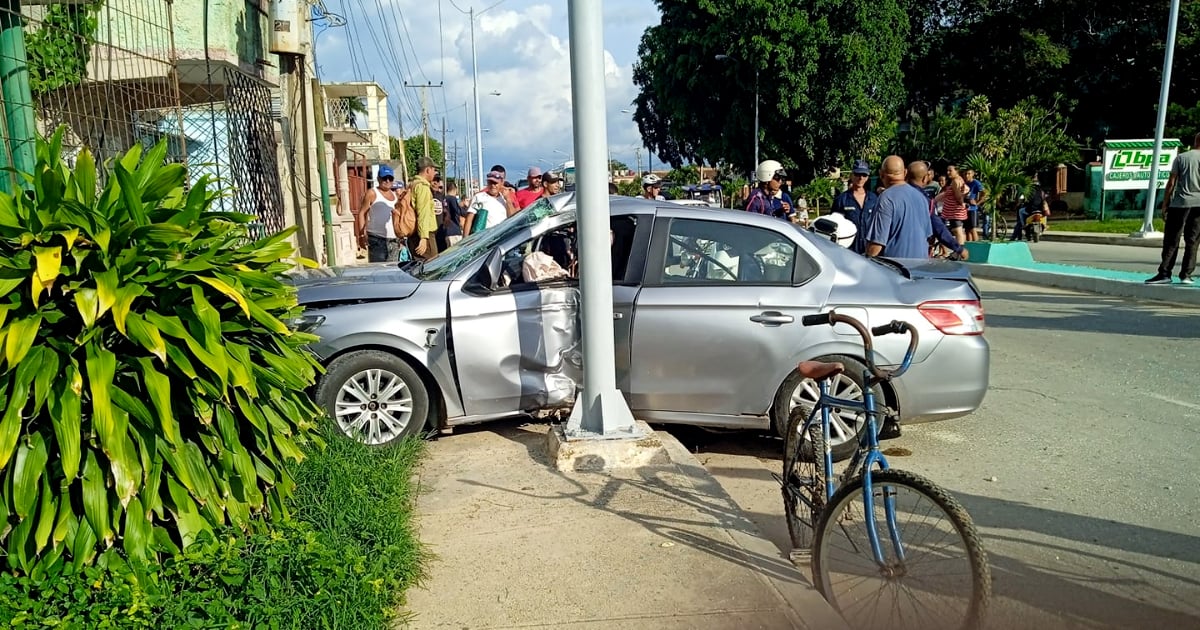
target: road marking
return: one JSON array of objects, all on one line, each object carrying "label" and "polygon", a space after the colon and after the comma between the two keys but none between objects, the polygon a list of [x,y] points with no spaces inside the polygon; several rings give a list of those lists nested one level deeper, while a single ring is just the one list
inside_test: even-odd
[{"label": "road marking", "polygon": [[1155,393],[1146,393],[1147,396],[1166,402],[1187,408],[1200,411],[1200,404],[1198,404],[1182,401]]}]

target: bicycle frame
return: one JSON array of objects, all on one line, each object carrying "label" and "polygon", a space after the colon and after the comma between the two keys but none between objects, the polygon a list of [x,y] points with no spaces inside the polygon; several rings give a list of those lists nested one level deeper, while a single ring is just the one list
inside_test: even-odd
[{"label": "bicycle frame", "polygon": [[[825,472],[825,496],[827,503],[836,491],[830,437],[831,409],[835,407],[864,412],[866,416],[867,429],[860,439],[858,448],[853,455],[843,476],[850,480],[861,467],[863,482],[862,497],[866,524],[873,555],[876,562],[882,566],[885,562],[882,546],[877,533],[875,513],[871,507],[873,492],[871,473],[875,465],[881,470],[889,469],[889,464],[879,448],[876,418],[877,414],[873,384],[876,380],[868,369],[863,375],[863,382],[867,383],[862,403],[829,395],[829,379],[818,382],[820,395],[816,404],[800,431],[805,436],[820,412],[824,442],[823,464]],[[884,504],[890,539],[898,559],[904,560],[904,551],[899,536],[895,512],[894,498],[885,495]]]}]

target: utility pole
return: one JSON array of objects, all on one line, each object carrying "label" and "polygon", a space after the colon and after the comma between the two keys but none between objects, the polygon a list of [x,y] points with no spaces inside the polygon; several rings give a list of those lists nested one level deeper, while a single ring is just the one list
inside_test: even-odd
[{"label": "utility pole", "polygon": [[[409,172],[407,167],[406,150],[406,141],[403,129],[403,113],[400,109],[398,101],[394,106],[398,124],[399,140],[399,159],[401,163],[402,175],[402,181],[407,182],[409,176]],[[388,158],[391,159],[389,145],[389,153]]]},{"label": "utility pole", "polygon": [[[466,188],[471,189],[470,177],[475,174],[472,152],[472,148],[470,136],[470,117],[471,111],[467,106],[467,102],[464,102],[464,108],[466,125],[465,129],[466,137],[467,173],[466,179],[467,183]],[[470,190],[470,194],[474,194],[474,190]]]},{"label": "utility pole", "polygon": [[[421,84],[410,84],[405,81],[405,87],[417,88],[421,89],[421,113],[424,142],[424,156],[430,156],[429,141],[429,119],[426,99],[427,95],[426,88],[438,88],[443,87],[442,83],[435,84],[431,83]],[[443,151],[444,149],[444,141],[443,143]]]},{"label": "utility pole", "polygon": [[[20,0],[0,0],[0,80],[6,113],[5,120],[5,133],[11,153],[0,150],[0,167],[10,167],[21,173],[33,173],[35,166],[35,142],[36,126],[30,85]],[[0,188],[8,192],[15,192],[23,186],[23,180],[11,173],[0,181]]]},{"label": "utility pole", "polygon": [[441,147],[443,152],[442,171],[444,176],[448,176],[448,160],[446,138],[447,132],[453,132],[453,130],[448,130],[446,127],[446,120],[443,115],[441,128],[435,130],[441,132]]},{"label": "utility pole", "polygon": [[[1164,183],[1159,181],[1160,159],[1162,148],[1173,62],[1173,55],[1176,38],[1180,0],[1171,0],[1168,27],[1158,109],[1157,123],[1153,148],[1150,180],[1147,193],[1145,214],[1142,228],[1130,236],[1143,238],[1160,235],[1154,228],[1153,221],[1157,199],[1157,192]],[[1164,222],[1166,217],[1164,212]]]}]

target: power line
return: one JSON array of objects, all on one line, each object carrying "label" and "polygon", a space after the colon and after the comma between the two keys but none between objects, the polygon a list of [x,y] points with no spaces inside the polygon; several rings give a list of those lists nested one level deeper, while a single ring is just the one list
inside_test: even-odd
[{"label": "power line", "polygon": [[[368,21],[366,28],[378,51],[383,52],[385,49],[385,45],[381,44],[372,23]],[[398,67],[400,66],[400,56],[396,54],[395,47],[390,38],[386,38],[386,30],[384,39],[389,43],[386,49],[391,50],[393,63]],[[419,117],[411,102],[404,100],[404,104],[408,106],[408,114],[412,120],[419,120]],[[396,94],[398,98],[402,92],[398,88],[392,74],[387,74],[391,84],[391,93]],[[355,0],[361,10],[360,15],[366,15],[370,12],[367,11],[363,0]],[[403,128],[403,120],[400,120],[401,126]],[[362,57],[366,59],[365,52]],[[380,0],[376,0],[378,5]]]}]

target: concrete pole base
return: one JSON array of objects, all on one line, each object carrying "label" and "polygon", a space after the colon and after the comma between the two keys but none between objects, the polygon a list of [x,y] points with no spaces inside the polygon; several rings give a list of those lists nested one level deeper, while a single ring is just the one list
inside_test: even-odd
[{"label": "concrete pole base", "polygon": [[649,466],[669,465],[671,460],[662,442],[644,421],[636,421],[635,431],[620,437],[570,437],[564,425],[554,425],[547,433],[547,451],[552,465],[558,470],[564,472],[600,472],[618,469],[631,469]]},{"label": "concrete pole base", "polygon": [[1155,238],[1160,239],[1164,237],[1164,233],[1159,231],[1151,230],[1149,231],[1139,231],[1129,234],[1129,238],[1140,239],[1151,239]]}]

